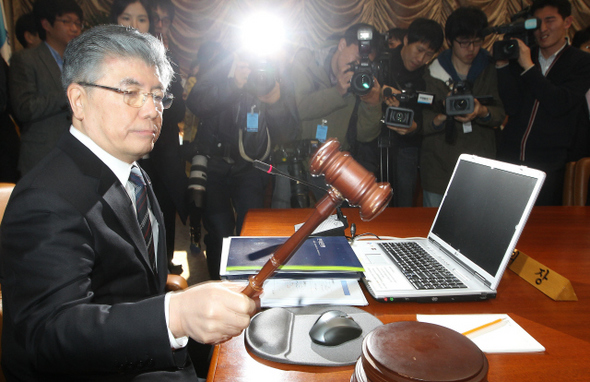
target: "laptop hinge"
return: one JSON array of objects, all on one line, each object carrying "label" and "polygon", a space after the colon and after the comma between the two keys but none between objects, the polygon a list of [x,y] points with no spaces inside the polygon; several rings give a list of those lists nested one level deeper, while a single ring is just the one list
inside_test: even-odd
[{"label": "laptop hinge", "polygon": [[477,272],[473,272],[473,273],[476,277],[480,279],[481,282],[489,288],[490,286],[491,288],[491,283],[488,281],[482,276],[478,273]]},{"label": "laptop hinge", "polygon": [[489,288],[491,288],[491,283],[478,273],[472,269],[462,262],[456,254],[451,252],[447,250],[440,244],[435,240],[429,237],[429,242],[434,245],[440,250],[451,258],[464,269],[471,274],[478,278],[483,284]]}]

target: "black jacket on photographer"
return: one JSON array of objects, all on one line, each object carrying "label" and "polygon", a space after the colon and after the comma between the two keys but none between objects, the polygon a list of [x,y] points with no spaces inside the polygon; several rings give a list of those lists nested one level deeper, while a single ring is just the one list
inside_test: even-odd
[{"label": "black jacket on photographer", "polygon": [[244,218],[249,208],[263,208],[265,189],[269,179],[267,174],[253,167],[252,160],[268,161],[272,146],[282,140],[295,138],[298,134],[298,122],[296,117],[294,97],[286,79],[280,82],[280,99],[272,104],[263,103],[254,92],[249,90],[252,79],[256,73],[252,71],[245,86],[240,89],[236,84],[236,80],[228,74],[239,65],[231,54],[222,54],[213,67],[202,76],[187,98],[186,105],[200,120],[196,136],[192,143],[184,150],[188,161],[196,154],[204,155],[208,158],[203,222],[207,233],[205,240],[209,272],[212,279],[219,279],[219,267],[223,237],[231,236],[240,233]]},{"label": "black jacket on photographer", "polygon": [[[273,144],[285,140],[294,139],[297,135],[298,127],[296,119],[283,97],[274,104],[270,105],[262,102],[254,95],[246,90],[246,86],[240,90],[235,84],[233,78],[218,76],[203,78],[190,93],[186,102],[187,106],[200,120],[196,137],[185,153],[188,160],[198,153],[210,157],[231,158],[237,168],[250,165],[251,160],[267,160]],[[258,128],[254,131],[249,131],[247,126],[248,116],[251,112],[258,115]],[[285,92],[281,86],[281,94]]]},{"label": "black jacket on photographer", "polygon": [[[423,91],[427,88],[424,78],[425,65],[411,72],[405,68],[401,55],[402,44],[396,48],[390,51],[390,73],[385,85],[393,87],[400,91],[404,90],[408,92],[414,91]],[[415,97],[409,101],[405,102],[401,102],[399,107],[414,110],[414,120],[417,125],[417,129],[410,133],[405,135],[398,134],[385,128],[385,133],[389,133],[391,137],[395,140],[397,146],[401,148],[406,147],[420,147],[422,138],[421,134],[422,126],[422,106],[417,103]],[[388,106],[384,104],[384,112]]]}]

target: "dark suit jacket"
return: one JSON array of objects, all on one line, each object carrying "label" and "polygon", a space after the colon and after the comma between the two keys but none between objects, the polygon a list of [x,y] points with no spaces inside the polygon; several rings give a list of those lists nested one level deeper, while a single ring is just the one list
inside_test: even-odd
[{"label": "dark suit jacket", "polygon": [[164,309],[164,289],[167,276],[163,218],[151,188],[149,198],[160,227],[158,251],[158,274],[149,267],[147,250],[136,219],[131,201],[123,186],[109,168],[71,134],[66,133],[47,157],[18,183],[13,193],[0,228],[0,252],[4,316],[2,343],[2,365],[8,381],[82,381],[86,380],[115,381],[174,381],[197,380],[186,350],[172,351],[169,342]]},{"label": "dark suit jacket", "polygon": [[19,168],[22,175],[31,170],[55,145],[59,138],[71,126],[71,117],[68,102],[61,83],[61,72],[46,43],[42,43],[37,47],[16,52],[11,58],[11,63],[9,75],[9,85],[10,99],[14,115],[21,125],[21,149],[19,159]]}]

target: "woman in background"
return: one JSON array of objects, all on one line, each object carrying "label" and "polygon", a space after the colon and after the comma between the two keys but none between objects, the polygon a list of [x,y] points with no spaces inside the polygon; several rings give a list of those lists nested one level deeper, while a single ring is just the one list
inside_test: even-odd
[{"label": "woman in background", "polygon": [[148,33],[150,29],[150,7],[147,0],[114,0],[111,9],[111,23],[132,27],[143,33]]}]

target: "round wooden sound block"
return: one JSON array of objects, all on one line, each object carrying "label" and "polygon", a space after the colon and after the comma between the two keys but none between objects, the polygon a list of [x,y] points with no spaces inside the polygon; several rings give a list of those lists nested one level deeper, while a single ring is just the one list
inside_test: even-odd
[{"label": "round wooden sound block", "polygon": [[450,329],[437,325],[412,321],[391,323],[377,328],[367,335],[363,342],[362,354],[357,362],[354,373],[351,378],[351,382],[406,382],[410,381],[433,382],[487,382],[488,362],[483,352],[470,340],[461,334]]}]

